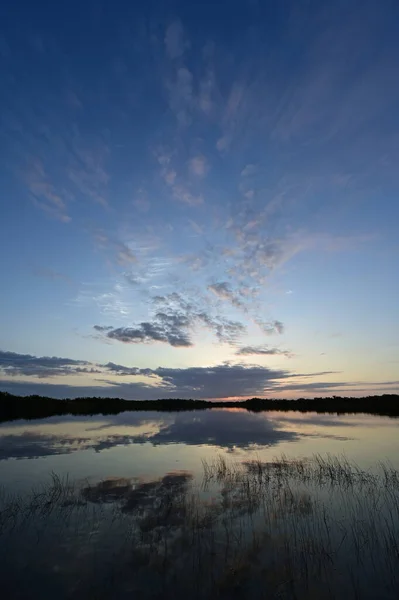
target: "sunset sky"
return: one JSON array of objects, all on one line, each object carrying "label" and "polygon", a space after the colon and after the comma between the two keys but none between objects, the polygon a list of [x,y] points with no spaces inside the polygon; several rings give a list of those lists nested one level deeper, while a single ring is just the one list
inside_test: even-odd
[{"label": "sunset sky", "polygon": [[397,0],[261,0],[206,2],[109,0],[56,2],[14,0],[0,7],[0,265],[0,390],[21,394],[38,393],[56,397],[95,395],[140,399],[164,397],[202,398],[358,395],[399,391],[399,5]]}]

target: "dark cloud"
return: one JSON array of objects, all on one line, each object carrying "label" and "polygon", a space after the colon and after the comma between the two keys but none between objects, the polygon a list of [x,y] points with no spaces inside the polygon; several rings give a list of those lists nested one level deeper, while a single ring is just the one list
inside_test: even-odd
[{"label": "dark cloud", "polygon": [[[300,392],[305,391],[309,391],[320,392],[324,390],[336,391],[342,388],[352,387],[355,384],[352,382],[317,382],[303,383],[299,382],[294,384],[283,384],[280,389],[283,391],[296,391]],[[305,376],[311,376],[310,374]]]},{"label": "dark cloud", "polygon": [[171,534],[182,527],[187,517],[187,503],[181,501],[189,491],[189,485],[194,475],[187,471],[174,471],[165,474],[162,478],[141,482],[134,481],[124,478],[111,478],[103,480],[95,485],[90,485],[82,490],[83,497],[90,502],[101,503],[117,502],[120,509],[124,512],[131,512],[138,524],[139,529],[149,535],[152,531],[155,535],[155,539],[159,539],[159,527]]},{"label": "dark cloud", "polygon": [[103,365],[105,369],[116,374],[121,375],[137,375],[139,374],[141,370],[139,368],[135,367],[128,367],[110,362],[107,363]]},{"label": "dark cloud", "polygon": [[[78,449],[78,445],[83,440],[73,439],[62,439],[54,435],[48,435],[33,431],[26,431],[21,434],[15,435],[11,434],[1,436],[0,460],[6,460],[11,458],[20,459],[30,459],[62,454],[68,454]],[[78,444],[74,449],[72,445],[73,443]]]},{"label": "dark cloud", "polygon": [[154,444],[181,443],[192,445],[208,444],[226,448],[237,447],[246,448],[255,444],[267,446],[275,445],[283,441],[292,441],[298,439],[298,434],[292,430],[288,431],[279,428],[278,424],[262,416],[244,411],[234,412],[222,410],[198,412],[194,415],[190,413],[178,413],[173,421],[165,427],[161,427],[159,432],[149,435],[148,440]]},{"label": "dark cloud", "polygon": [[203,411],[166,413],[142,413],[128,412],[107,416],[104,425],[97,426],[96,431],[106,431],[109,427],[122,426],[135,426],[150,423],[157,426],[158,430],[154,432],[154,427],[149,429],[148,433],[134,437],[135,442],[148,441],[156,445],[161,444],[182,443],[190,445],[205,444],[210,444],[222,447],[248,447],[253,444],[268,445],[273,445],[283,441],[297,440],[300,434],[294,431],[292,427],[288,431],[280,425],[282,419],[270,418],[264,413],[260,416],[242,409],[237,411],[215,409]]},{"label": "dark cloud", "polygon": [[292,353],[286,350],[282,350],[278,348],[274,347],[262,346],[245,346],[238,349],[236,353],[237,355],[241,355],[245,356],[250,355],[282,355],[288,357],[292,357]]},{"label": "dark cloud", "polygon": [[123,327],[109,330],[107,334],[108,338],[117,340],[126,343],[134,343],[163,342],[175,347],[188,347],[192,345],[188,331],[191,325],[190,320],[183,314],[169,314],[158,312],[153,322],[142,322],[133,327]]},{"label": "dark cloud", "polygon": [[211,367],[192,367],[181,369],[160,367],[152,371],[162,379],[163,383],[185,395],[189,394],[201,398],[220,398],[232,396],[250,396],[262,393],[267,388],[273,388],[277,380],[285,378],[290,375],[287,371],[267,368],[255,365],[239,365],[224,364]]},{"label": "dark cloud", "polygon": [[11,458],[22,459],[30,459],[56,455],[71,454],[78,451],[90,449],[99,452],[121,445],[126,445],[137,442],[138,443],[145,441],[142,436],[116,435],[112,435],[99,438],[95,438],[83,437],[79,438],[69,437],[63,437],[55,435],[48,435],[35,431],[26,431],[20,434],[13,434],[1,436],[0,460],[6,460]]},{"label": "dark cloud", "polygon": [[[142,382],[128,382],[102,381],[103,385],[86,385],[76,386],[34,382],[15,381],[0,379],[0,390],[21,396],[34,394],[59,398],[92,397],[123,398],[127,399],[150,400],[158,398],[206,398],[214,399],[232,396],[242,397],[265,396],[272,397],[287,391],[299,394],[312,395],[325,394],[325,392],[341,394],[350,392],[355,395],[377,393],[397,393],[399,382],[341,382],[331,382],[321,381],[304,384],[296,379],[293,383],[287,384],[284,377],[275,379],[264,377],[263,381],[259,381],[260,377],[255,380],[251,380],[252,371],[241,373],[236,372],[231,383],[223,378],[219,381],[214,378],[215,387],[210,387],[212,377],[205,375],[206,368],[203,368],[204,374],[204,381],[197,387],[188,384],[183,388],[176,388],[164,384],[160,382],[155,385],[148,385]],[[301,374],[295,375],[287,373],[286,378],[290,379],[303,376]],[[149,372],[156,375],[156,370]],[[241,380],[236,380],[241,375]]]},{"label": "dark cloud", "polygon": [[[152,412],[128,412],[96,418],[96,422],[100,419],[101,423],[92,428],[86,426],[84,436],[79,437],[45,434],[40,432],[41,422],[26,426],[32,428],[17,434],[9,433],[1,437],[0,460],[37,458],[54,455],[67,454],[88,450],[102,452],[116,447],[148,442],[154,445],[180,444],[193,445],[210,445],[222,448],[248,448],[255,445],[264,446],[277,446],[280,442],[295,441],[302,437],[320,436],[324,438],[345,439],[349,438],[334,436],[323,429],[331,427],[352,426],[358,424],[358,419],[339,420],[330,415],[309,415],[293,418],[288,414],[280,414],[276,417],[268,417],[264,412],[260,415],[242,410],[234,411],[216,409],[203,411],[166,413]],[[317,430],[306,432],[302,431],[303,424],[316,426]],[[125,434],[107,433],[110,429],[114,431],[116,427],[123,427]],[[145,424],[152,425],[144,432],[138,433],[137,428]],[[72,417],[63,417],[57,422],[68,422]],[[84,416],[73,420],[85,422]]]},{"label": "dark cloud", "polygon": [[246,332],[246,328],[241,322],[220,316],[214,316],[212,312],[194,300],[189,302],[181,295],[175,292],[164,296],[158,295],[153,297],[152,302],[156,311],[151,321],[141,322],[132,326],[115,328],[94,326],[95,330],[106,334],[107,338],[116,340],[126,343],[140,343],[163,342],[175,347],[189,347],[193,345],[191,335],[198,325],[204,326],[212,332],[221,343],[236,344],[238,338]]},{"label": "dark cloud", "polygon": [[135,398],[140,399],[152,399],[162,397],[171,397],[220,398],[232,396],[247,396],[262,395],[268,391],[275,390],[279,381],[294,376],[287,371],[255,365],[241,365],[225,364],[208,367],[171,368],[159,367],[155,369],[141,369],[108,363],[104,365],[98,365],[98,370],[105,374],[154,377],[154,384],[139,382],[122,383],[117,381],[111,381],[101,380],[102,386],[69,386],[18,382],[0,381],[0,389],[13,393],[29,394],[34,393],[58,397],[91,396]]},{"label": "dark cloud", "polygon": [[[197,445],[208,444],[225,448],[239,447],[246,448],[255,444],[267,446],[275,445],[283,441],[292,441],[298,439],[299,434],[292,430],[284,430],[277,421],[242,410],[233,412],[219,409],[208,411],[196,411],[188,413],[170,413],[166,414],[152,413],[125,413],[105,417],[103,425],[92,430],[87,428],[84,437],[49,435],[40,432],[40,424],[32,426],[31,430],[16,434],[1,435],[0,460],[15,459],[29,459],[55,455],[70,454],[80,451],[89,450],[100,452],[119,446],[149,442],[154,445],[177,444]],[[132,428],[131,434],[107,434],[107,430],[119,425]],[[137,426],[150,422],[153,426],[145,433],[137,433]]]},{"label": "dark cloud", "polygon": [[93,327],[96,331],[100,332],[104,332],[112,330],[114,328],[111,326],[106,326],[94,325]]},{"label": "dark cloud", "polygon": [[[6,376],[28,376],[41,379],[63,375],[102,375],[95,380],[96,385],[88,385],[74,386],[0,379],[0,390],[22,395],[37,394],[63,398],[87,396],[115,397],[131,399],[180,398],[210,399],[215,398],[264,396],[289,391],[321,393],[325,390],[335,391],[346,390],[357,391],[357,387],[365,384],[361,382],[329,381],[306,381],[310,378],[330,376],[338,372],[329,370],[320,372],[300,373],[253,364],[233,364],[228,362],[213,366],[178,368],[159,367],[154,369],[122,365],[111,362],[105,363],[89,363],[85,361],[54,357],[41,357],[0,351],[0,373]],[[260,354],[287,354],[275,348],[249,346],[240,348],[236,353],[241,355]],[[390,388],[397,389],[397,381],[367,383],[368,391]],[[223,335],[235,336],[235,324],[225,324]],[[130,378],[140,377],[148,380],[126,380]]]},{"label": "dark cloud", "polygon": [[18,376],[22,375],[31,376],[42,378],[60,375],[65,375],[73,373],[93,372],[96,373],[100,372],[89,367],[87,361],[56,357],[38,357],[27,354],[20,354],[12,352],[0,351],[0,372],[7,375]]}]

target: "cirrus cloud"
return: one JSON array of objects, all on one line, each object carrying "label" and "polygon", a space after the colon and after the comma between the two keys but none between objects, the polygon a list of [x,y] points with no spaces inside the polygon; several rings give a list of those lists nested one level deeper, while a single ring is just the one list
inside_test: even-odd
[{"label": "cirrus cloud", "polygon": [[238,349],[236,353],[238,355],[244,356],[257,355],[269,355],[267,356],[282,355],[287,357],[291,357],[293,356],[291,352],[287,350],[282,350],[278,348],[274,347],[264,346],[245,346]]}]

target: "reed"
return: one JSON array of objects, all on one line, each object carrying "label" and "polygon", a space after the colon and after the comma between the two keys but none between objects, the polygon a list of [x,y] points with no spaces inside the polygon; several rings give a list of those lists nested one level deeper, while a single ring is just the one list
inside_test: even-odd
[{"label": "reed", "polygon": [[[369,470],[362,469],[344,456],[316,455],[305,459],[289,460],[285,455],[265,463],[259,459],[237,463],[227,461],[221,454],[210,461],[203,461],[203,479],[199,487],[194,486],[189,473],[174,473],[153,481],[110,480],[93,485],[80,485],[55,475],[47,485],[38,486],[27,496],[10,497],[3,491],[0,501],[0,554],[5,588],[21,585],[15,565],[20,564],[20,555],[27,551],[27,563],[33,558],[31,540],[35,540],[34,555],[42,557],[43,564],[31,563],[32,577],[44,585],[55,559],[60,568],[58,594],[62,598],[104,598],[108,597],[173,598],[193,597],[202,600],[210,598],[283,598],[299,600],[311,598],[394,598],[399,596],[399,473],[390,463],[381,463]],[[7,565],[14,565],[9,572],[3,569]]]}]

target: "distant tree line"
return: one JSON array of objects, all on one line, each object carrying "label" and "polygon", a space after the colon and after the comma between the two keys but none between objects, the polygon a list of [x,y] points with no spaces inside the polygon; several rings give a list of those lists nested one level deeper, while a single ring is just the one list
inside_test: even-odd
[{"label": "distant tree line", "polygon": [[399,395],[393,394],[376,395],[359,398],[334,396],[314,399],[300,398],[295,400],[255,398],[239,401],[214,401],[187,399],[127,400],[114,398],[88,397],[61,400],[37,395],[19,396],[0,391],[0,422],[22,419],[37,419],[60,415],[80,415],[84,416],[100,414],[116,414],[126,411],[187,411],[217,408],[241,408],[252,412],[273,411],[296,411],[338,414],[363,413],[393,417],[399,417]]}]

